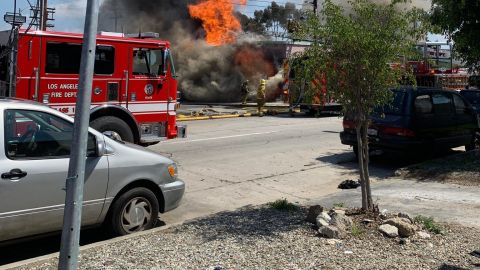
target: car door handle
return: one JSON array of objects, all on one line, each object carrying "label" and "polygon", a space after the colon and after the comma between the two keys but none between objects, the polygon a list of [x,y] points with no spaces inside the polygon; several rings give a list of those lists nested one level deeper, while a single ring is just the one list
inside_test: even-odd
[{"label": "car door handle", "polygon": [[6,173],[2,173],[1,178],[4,179],[17,180],[26,176],[27,174],[27,172],[25,172],[19,169],[12,169],[11,171]]}]

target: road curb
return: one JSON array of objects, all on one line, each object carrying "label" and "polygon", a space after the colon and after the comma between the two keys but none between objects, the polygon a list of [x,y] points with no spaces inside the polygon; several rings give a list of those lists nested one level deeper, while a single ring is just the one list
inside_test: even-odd
[{"label": "road curb", "polygon": [[179,117],[178,116],[177,121],[192,121],[201,120],[220,119],[230,118],[245,117],[249,117],[254,115],[250,113],[245,113],[243,114],[228,114],[222,115],[202,116],[191,116]]}]

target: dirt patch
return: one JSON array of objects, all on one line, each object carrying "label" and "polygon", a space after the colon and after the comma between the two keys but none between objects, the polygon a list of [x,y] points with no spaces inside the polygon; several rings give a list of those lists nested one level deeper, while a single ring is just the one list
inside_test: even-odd
[{"label": "dirt patch", "polygon": [[477,150],[446,157],[444,158],[431,160],[399,169],[395,173],[396,175],[406,179],[416,179],[422,181],[431,181],[469,186],[480,186],[480,151]]}]

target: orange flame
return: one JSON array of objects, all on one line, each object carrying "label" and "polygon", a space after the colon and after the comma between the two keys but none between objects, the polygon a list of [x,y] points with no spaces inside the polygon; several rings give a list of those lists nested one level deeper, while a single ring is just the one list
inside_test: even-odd
[{"label": "orange flame", "polygon": [[[241,25],[237,18],[234,15],[234,2],[231,0],[202,0],[201,2],[195,5],[188,5],[189,11],[191,17],[201,20],[203,28],[206,33],[206,42],[211,45],[215,46],[219,45],[232,43],[236,41],[236,35],[241,29]],[[237,4],[245,5],[247,0],[237,0]]]}]

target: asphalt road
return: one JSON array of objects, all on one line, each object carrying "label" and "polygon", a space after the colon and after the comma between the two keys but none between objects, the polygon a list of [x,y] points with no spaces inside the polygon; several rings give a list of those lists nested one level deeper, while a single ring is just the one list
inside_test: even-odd
[{"label": "asphalt road", "polygon": [[[346,161],[355,159],[348,147],[340,144],[339,135],[341,128],[341,118],[335,117],[314,118],[277,116],[279,117],[258,117],[188,122],[188,138],[168,141],[149,148],[170,157],[178,163],[180,177],[186,181],[187,187],[185,198],[181,206],[173,212],[162,215],[161,219],[168,223],[177,222],[215,212],[234,209],[249,204],[258,204],[285,198],[295,202],[305,202],[313,198],[334,192],[338,183],[346,179],[346,170],[328,166],[340,158]],[[346,152],[344,156],[337,155]]]}]

